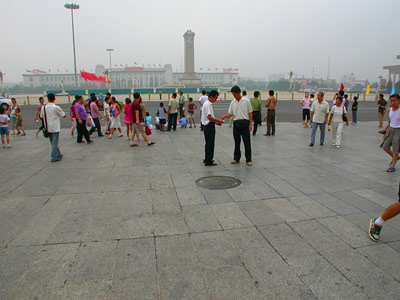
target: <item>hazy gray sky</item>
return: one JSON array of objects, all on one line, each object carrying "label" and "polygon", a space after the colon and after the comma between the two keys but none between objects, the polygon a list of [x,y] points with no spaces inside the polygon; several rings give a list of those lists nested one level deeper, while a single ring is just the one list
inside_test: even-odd
[{"label": "hazy gray sky", "polygon": [[[382,69],[383,65],[400,64],[395,58],[400,53],[399,26],[400,0],[247,0],[222,0],[206,1],[184,0],[149,0],[145,1],[121,0],[79,0],[80,9],[74,13],[78,70],[94,71],[95,64],[109,64],[106,48],[114,48],[113,64],[133,65],[133,62],[148,64],[171,63],[175,69],[180,70],[183,53],[183,34],[188,28],[195,32],[195,51],[196,69],[233,67],[239,68],[241,76],[263,77],[268,78],[269,74],[294,72],[300,76],[311,76],[315,66],[315,76],[326,78],[328,55],[331,55],[331,77],[338,79],[344,74],[355,73],[357,78],[375,81],[379,75],[388,76]],[[5,82],[23,81],[21,74],[27,69],[73,70],[71,19],[70,12],[63,7],[66,1],[54,0],[1,0],[1,59],[0,70],[6,73]]]}]

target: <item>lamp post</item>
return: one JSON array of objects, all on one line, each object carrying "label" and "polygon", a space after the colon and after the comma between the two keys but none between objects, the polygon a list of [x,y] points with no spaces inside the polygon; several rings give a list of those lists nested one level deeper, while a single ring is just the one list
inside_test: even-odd
[{"label": "lamp post", "polygon": [[105,50],[109,52],[109,58],[110,64],[109,75],[108,80],[110,81],[109,86],[110,89],[111,87],[111,70],[112,66],[111,59],[111,55],[112,51],[113,51],[115,50],[110,48]]},{"label": "lamp post", "polygon": [[73,46],[74,64],[74,68],[75,74],[74,79],[75,77],[75,87],[79,86],[78,85],[77,75],[76,58],[75,42],[74,25],[73,11],[77,9],[79,9],[79,5],[74,3],[70,3],[69,5],[68,3],[63,6],[67,9],[69,9],[71,10],[72,26]]}]

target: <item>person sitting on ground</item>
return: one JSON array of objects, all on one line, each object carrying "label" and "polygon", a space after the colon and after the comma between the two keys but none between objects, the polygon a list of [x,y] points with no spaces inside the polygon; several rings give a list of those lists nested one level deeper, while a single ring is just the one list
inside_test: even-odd
[{"label": "person sitting on ground", "polygon": [[188,122],[188,120],[184,117],[182,118],[181,118],[179,122],[180,122],[181,128],[187,128]]}]

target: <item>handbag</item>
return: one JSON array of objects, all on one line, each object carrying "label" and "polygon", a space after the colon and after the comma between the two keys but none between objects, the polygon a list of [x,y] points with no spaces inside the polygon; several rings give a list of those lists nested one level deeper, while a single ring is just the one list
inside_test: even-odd
[{"label": "handbag", "polygon": [[45,105],[43,109],[44,111],[44,127],[42,131],[43,132],[43,136],[46,138],[50,137],[49,136],[48,128],[47,119],[47,115],[45,109],[46,106]]},{"label": "handbag", "polygon": [[152,133],[151,129],[150,129],[149,125],[146,124],[145,127],[145,132],[147,136],[151,135]]},{"label": "handbag", "polygon": [[343,113],[342,118],[345,123],[349,122],[348,121],[346,115],[345,116],[344,105],[343,108]]}]

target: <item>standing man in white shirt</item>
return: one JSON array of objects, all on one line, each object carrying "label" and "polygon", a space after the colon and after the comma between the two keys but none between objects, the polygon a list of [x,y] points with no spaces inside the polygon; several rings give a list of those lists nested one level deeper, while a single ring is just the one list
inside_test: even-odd
[{"label": "standing man in white shirt", "polygon": [[312,147],[314,146],[317,128],[318,126],[320,129],[320,145],[323,146],[325,137],[325,129],[328,119],[329,110],[329,106],[328,102],[324,100],[324,93],[320,91],[317,95],[317,101],[314,101],[311,107],[311,113],[312,127],[311,142],[308,146]]},{"label": "standing man in white shirt", "polygon": [[217,166],[213,159],[214,155],[215,135],[215,125],[219,126],[225,121],[219,120],[215,118],[213,110],[212,103],[216,102],[217,98],[218,98],[219,94],[216,90],[212,90],[209,94],[208,99],[204,103],[202,107],[201,123],[203,126],[204,135],[205,139],[205,158],[202,162],[207,166]]},{"label": "standing man in white shirt", "polygon": [[41,117],[43,118],[45,126],[49,134],[49,139],[51,146],[51,162],[56,162],[61,160],[63,156],[60,151],[58,146],[59,142],[60,124],[60,118],[66,118],[66,115],[62,109],[54,103],[56,98],[54,94],[51,93],[47,95],[48,100],[48,104],[43,107],[41,113]]},{"label": "standing man in white shirt", "polygon": [[231,163],[235,164],[239,163],[241,157],[240,144],[242,138],[245,148],[245,153],[246,161],[248,166],[252,166],[251,151],[251,146],[250,133],[252,130],[252,123],[253,121],[251,101],[241,96],[241,90],[239,86],[234,86],[231,90],[232,94],[235,99],[233,99],[229,107],[228,114],[224,115],[222,119],[233,117],[233,134],[235,143],[234,158]]},{"label": "standing man in white shirt", "polygon": [[[208,96],[206,95],[206,91],[204,90],[202,90],[202,95],[199,100],[199,103],[201,107],[200,112],[200,117],[201,119],[203,108],[203,106],[206,100],[208,100]],[[204,127],[202,123],[201,122],[201,126],[200,130],[203,131],[204,129]]]}]

